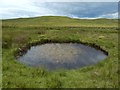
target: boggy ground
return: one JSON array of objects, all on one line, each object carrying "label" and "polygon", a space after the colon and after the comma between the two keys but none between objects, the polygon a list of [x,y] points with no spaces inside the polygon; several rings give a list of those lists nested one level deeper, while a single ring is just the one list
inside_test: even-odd
[{"label": "boggy ground", "polygon": [[[22,19],[8,20],[4,20],[3,23],[3,28],[2,32],[3,32],[2,50],[3,80],[3,87],[6,88],[59,88],[117,88],[118,86],[118,37],[117,20],[97,19],[99,20],[76,20],[65,17],[39,17],[41,18]],[[37,68],[34,68],[23,65],[16,61],[15,57],[15,53],[19,48],[27,45],[30,43],[40,42],[48,40],[52,42],[65,42],[70,41],[74,42],[79,41],[83,43],[89,43],[94,44],[99,46],[103,49],[108,52],[108,56],[106,59],[99,63],[95,65],[89,66],[86,67],[73,70],[58,70],[50,72],[41,67]],[[63,21],[65,22],[61,23],[59,23]],[[59,19],[59,22],[56,21]]]}]

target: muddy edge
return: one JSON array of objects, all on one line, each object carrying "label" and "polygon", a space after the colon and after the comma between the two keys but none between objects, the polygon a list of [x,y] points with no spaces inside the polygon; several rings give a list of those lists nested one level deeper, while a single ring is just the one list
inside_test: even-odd
[{"label": "muddy edge", "polygon": [[92,47],[98,50],[101,50],[104,54],[108,56],[108,52],[100,47],[100,46],[93,43],[84,42],[78,41],[80,40],[68,41],[64,41],[60,42],[62,41],[50,40],[46,39],[46,40],[39,41],[31,43],[28,43],[28,44],[18,48],[19,49],[15,50],[14,55],[16,59],[20,57],[21,56],[22,56],[27,53],[28,50],[33,46],[35,46],[48,43],[61,43],[59,44],[66,43],[74,43],[81,44]]}]

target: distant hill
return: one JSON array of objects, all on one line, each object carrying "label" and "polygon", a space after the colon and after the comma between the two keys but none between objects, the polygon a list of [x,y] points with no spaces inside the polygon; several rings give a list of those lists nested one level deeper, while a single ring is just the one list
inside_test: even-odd
[{"label": "distant hill", "polygon": [[26,18],[12,19],[6,20],[2,20],[2,26],[5,27],[117,27],[118,24],[118,20],[116,19],[76,19],[63,16],[42,16],[42,17]]}]

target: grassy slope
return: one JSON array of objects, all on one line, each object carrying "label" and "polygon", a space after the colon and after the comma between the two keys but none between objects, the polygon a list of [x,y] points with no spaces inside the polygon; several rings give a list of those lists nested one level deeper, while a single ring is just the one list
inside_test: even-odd
[{"label": "grassy slope", "polygon": [[20,19],[8,20],[2,24],[4,25],[2,26],[6,26],[19,27],[41,27],[39,26],[44,27],[53,27],[51,26],[55,27],[53,26],[59,27],[64,27],[62,26],[66,27],[66,26],[70,27],[68,26],[73,27],[116,27],[117,25],[117,20],[105,19],[88,20],[82,19],[72,19],[68,17],[63,17],[55,16],[57,17],[53,16],[54,17],[50,16],[45,16],[41,17],[33,18]]},{"label": "grassy slope", "polygon": [[[34,87],[48,87],[53,88],[62,87],[66,88],[67,87],[98,87],[96,88],[103,87],[110,87],[115,88],[113,87],[118,87],[118,51],[117,53],[118,47],[118,32],[115,27],[117,27],[117,20],[100,19],[96,20],[82,20],[72,19],[65,17],[52,17],[48,16],[50,17],[40,17],[27,19],[23,19],[7,20],[3,21],[3,87]],[[109,52],[109,56],[103,61],[93,66],[90,66],[79,69],[73,70],[61,70],[50,72],[42,68],[31,68],[23,65],[17,62],[16,61],[14,57],[14,53],[16,49],[28,43],[40,41],[42,42],[44,40],[49,40],[62,42],[71,41],[81,41],[83,42],[94,43],[101,46],[104,49]],[[93,27],[91,28],[86,28],[88,27]],[[76,27],[77,28],[72,28],[72,27]],[[103,27],[105,28],[100,28]]]}]

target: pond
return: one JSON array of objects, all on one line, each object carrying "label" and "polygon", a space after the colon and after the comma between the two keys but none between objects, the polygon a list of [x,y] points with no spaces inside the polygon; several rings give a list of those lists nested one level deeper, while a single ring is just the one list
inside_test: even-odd
[{"label": "pond", "polygon": [[65,69],[73,69],[80,68],[84,66],[92,65],[105,59],[108,56],[105,53],[100,50],[98,50],[92,47],[81,44],[73,43],[61,43],[63,44],[57,43],[47,43],[49,44],[44,44],[36,46],[33,46],[27,51],[28,52],[18,58],[18,61],[29,66],[38,67],[43,67],[47,69],[48,70]]}]

